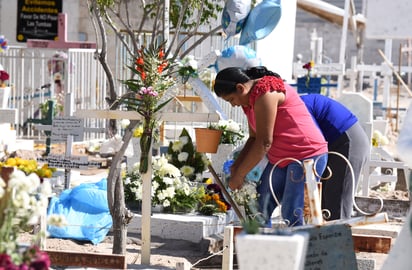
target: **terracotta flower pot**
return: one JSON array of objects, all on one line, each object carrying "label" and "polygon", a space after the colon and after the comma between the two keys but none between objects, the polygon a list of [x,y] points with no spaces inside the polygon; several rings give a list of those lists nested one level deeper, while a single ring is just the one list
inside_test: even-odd
[{"label": "terracotta flower pot", "polygon": [[205,128],[195,128],[196,142],[196,148],[197,152],[206,153],[216,153],[217,151],[220,140],[222,134],[222,130],[216,130]]}]

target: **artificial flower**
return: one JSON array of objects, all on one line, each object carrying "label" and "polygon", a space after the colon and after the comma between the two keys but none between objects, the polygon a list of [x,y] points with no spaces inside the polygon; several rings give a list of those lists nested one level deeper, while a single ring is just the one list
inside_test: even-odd
[{"label": "artificial flower", "polygon": [[303,65],[302,68],[306,69],[307,70],[306,79],[306,87],[309,87],[310,78],[311,76],[311,72],[314,66],[314,61],[312,60],[308,62]]},{"label": "artificial flower", "polygon": [[188,55],[179,62],[178,63],[178,72],[179,76],[181,76],[183,84],[184,83],[186,83],[190,77],[197,77],[198,75],[197,70],[198,66],[196,61],[193,55]]}]

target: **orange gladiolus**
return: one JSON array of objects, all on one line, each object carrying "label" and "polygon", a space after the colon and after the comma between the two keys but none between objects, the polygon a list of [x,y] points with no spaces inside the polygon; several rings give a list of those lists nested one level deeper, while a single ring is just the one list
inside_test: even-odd
[{"label": "orange gladiolus", "polygon": [[136,59],[136,64],[140,66],[143,66],[144,64],[144,59],[140,57]]},{"label": "orange gladiolus", "polygon": [[161,60],[162,59],[165,57],[165,54],[163,50],[160,50],[158,56]]}]

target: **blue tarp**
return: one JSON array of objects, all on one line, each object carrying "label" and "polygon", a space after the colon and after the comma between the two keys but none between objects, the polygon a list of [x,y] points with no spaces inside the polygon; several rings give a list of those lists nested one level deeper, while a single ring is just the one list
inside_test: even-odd
[{"label": "blue tarp", "polygon": [[100,182],[94,183],[84,183],[74,188],[63,191],[59,197],[53,197],[49,204],[48,215],[56,214],[65,216],[68,225],[64,227],[48,226],[47,229],[51,237],[72,239],[86,241],[90,241],[94,244],[100,243],[106,236],[112,225],[112,218],[108,207],[107,194],[107,180],[103,178]]}]

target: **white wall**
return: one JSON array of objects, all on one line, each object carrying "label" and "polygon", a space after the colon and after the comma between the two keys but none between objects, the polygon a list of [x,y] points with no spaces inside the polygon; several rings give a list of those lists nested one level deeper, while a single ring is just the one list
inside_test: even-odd
[{"label": "white wall", "polygon": [[283,79],[290,81],[292,77],[295,31],[296,7],[296,0],[283,0],[281,3],[281,17],[279,22],[270,35],[261,40],[257,41],[256,48],[257,55],[261,58],[263,64],[269,69],[281,75]]}]

